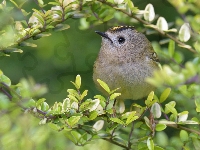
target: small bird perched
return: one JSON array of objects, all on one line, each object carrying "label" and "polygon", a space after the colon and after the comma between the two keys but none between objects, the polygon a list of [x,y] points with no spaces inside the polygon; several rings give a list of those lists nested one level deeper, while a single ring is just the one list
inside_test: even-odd
[{"label": "small bird perched", "polygon": [[145,79],[152,76],[154,71],[159,69],[158,58],[149,40],[145,36],[145,35],[135,30],[135,28],[131,26],[119,26],[111,28],[105,32],[96,31],[96,33],[102,36],[101,48],[97,58],[95,62],[94,67],[93,79],[98,89],[104,93],[106,91],[101,87],[97,81],[98,78],[108,84],[108,86],[112,89],[120,88],[119,91],[122,95],[118,99],[131,99],[135,100],[140,99],[148,95],[151,91],[155,89],[154,87],[146,82]]}]

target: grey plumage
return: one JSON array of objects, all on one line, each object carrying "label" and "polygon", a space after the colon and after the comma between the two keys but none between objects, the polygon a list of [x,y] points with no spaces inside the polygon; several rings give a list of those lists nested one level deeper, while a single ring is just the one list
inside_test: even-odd
[{"label": "grey plumage", "polygon": [[158,60],[157,56],[151,44],[145,35],[135,30],[134,27],[128,26],[117,26],[119,27],[114,27],[110,29],[104,33],[100,32],[96,32],[102,36],[102,40],[101,47],[99,54],[95,62],[94,67],[93,79],[99,90],[105,93],[105,91],[98,85],[97,79],[100,79],[107,83],[110,88],[113,89],[120,87],[121,97],[120,95],[119,99],[131,99],[136,100],[144,97],[148,95],[155,88],[144,80],[148,77],[152,76],[155,70],[159,69]]}]

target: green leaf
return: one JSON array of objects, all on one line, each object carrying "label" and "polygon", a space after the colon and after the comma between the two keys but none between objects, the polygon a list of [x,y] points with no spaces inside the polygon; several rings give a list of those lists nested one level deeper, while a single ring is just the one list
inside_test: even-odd
[{"label": "green leaf", "polygon": [[82,116],[73,116],[68,119],[67,120],[67,124],[71,127],[72,127],[76,124],[77,124],[81,117]]},{"label": "green leaf", "polygon": [[166,124],[156,124],[156,131],[161,131],[165,129],[167,127]]},{"label": "green leaf", "polygon": [[42,118],[44,119],[40,120],[39,125],[43,125],[47,123],[47,118]]},{"label": "green leaf", "polygon": [[56,131],[60,130],[60,126],[59,126],[56,124],[52,123],[48,123],[48,126],[54,130],[56,130]]},{"label": "green leaf", "polygon": [[43,0],[38,0],[38,2],[41,6],[42,5],[44,4]]},{"label": "green leaf", "polygon": [[147,126],[151,129],[151,127],[149,119],[145,116],[144,115],[144,119]]},{"label": "green leaf", "polygon": [[73,89],[67,89],[67,91],[69,94],[70,95],[74,96],[79,99],[81,99],[81,97],[77,91]]},{"label": "green leaf", "polygon": [[38,34],[34,36],[33,35],[33,40],[36,40],[41,38],[50,36],[52,34],[50,33],[42,33]]},{"label": "green leaf", "polygon": [[75,144],[76,144],[77,139],[75,139],[75,137],[70,133],[72,132],[66,132],[65,135],[67,138]]},{"label": "green leaf", "polygon": [[36,107],[36,103],[35,100],[31,99],[30,99],[28,103],[28,107]]},{"label": "green leaf", "polygon": [[[56,31],[62,31],[70,28],[71,27],[67,24],[57,24],[53,30]],[[79,74],[78,76],[80,76]]]},{"label": "green leaf", "polygon": [[189,137],[187,131],[183,130],[181,130],[180,133],[180,138],[182,142],[185,142],[189,140]]},{"label": "green leaf", "polygon": [[54,5],[55,6],[59,6],[61,4],[58,2],[49,2],[48,4]]},{"label": "green leaf", "polygon": [[118,118],[110,118],[110,120],[119,124],[124,125],[125,123],[121,120]]},{"label": "green leaf", "polygon": [[78,140],[81,136],[81,134],[76,131],[71,131],[71,133],[74,137],[76,140],[77,142]]},{"label": "green leaf", "polygon": [[163,148],[158,146],[154,146],[154,150],[166,150]]},{"label": "green leaf", "polygon": [[114,16],[115,15],[112,14],[108,15],[104,18],[103,19],[104,22],[111,20]]},{"label": "green leaf", "polygon": [[130,123],[139,118],[140,117],[136,116],[135,117],[136,111],[132,111],[128,116],[127,120],[126,121],[126,125],[130,124]]},{"label": "green leaf", "polygon": [[74,96],[72,95],[68,95],[69,99],[78,103],[78,99]]},{"label": "green leaf", "polygon": [[76,87],[74,88],[78,89],[78,87],[75,82],[71,81],[70,82]]},{"label": "green leaf", "polygon": [[84,111],[90,109],[89,107],[92,100],[90,99],[87,100],[80,105],[80,111]]},{"label": "green leaf", "polygon": [[150,136],[147,140],[147,146],[149,150],[154,150],[154,143],[151,137]]},{"label": "green leaf", "polygon": [[111,95],[112,94],[121,88],[117,88],[111,91],[110,92],[109,94]]},{"label": "green leaf", "polygon": [[171,88],[166,88],[168,89],[165,89],[162,93],[160,97],[160,101],[159,102],[161,103],[165,101],[168,97],[171,91]]},{"label": "green leaf", "polygon": [[100,101],[99,99],[94,99],[96,100],[92,100],[89,105],[88,108],[89,108],[89,112],[90,112],[97,109],[98,105],[99,105]]},{"label": "green leaf", "polygon": [[168,50],[170,57],[173,57],[175,49],[175,42],[172,40],[170,40],[168,48]]},{"label": "green leaf", "polygon": [[32,14],[36,17],[40,24],[41,23],[43,26],[45,23],[45,21],[43,17],[45,17],[43,16],[45,15],[36,9],[31,9],[35,12]]},{"label": "green leaf", "polygon": [[[135,9],[133,2],[130,0],[126,0],[128,7],[130,10],[135,10],[134,7]],[[133,13],[134,13],[134,12],[133,11]]]},{"label": "green leaf", "polygon": [[45,102],[43,102],[41,106],[41,110],[45,111],[49,110],[49,105]]},{"label": "green leaf", "polygon": [[12,0],[9,1],[11,2],[18,8],[19,8],[18,4],[14,1]]},{"label": "green leaf", "polygon": [[97,79],[97,81],[104,90],[108,93],[110,93],[110,89],[106,83],[99,79]]},{"label": "green leaf", "polygon": [[39,99],[36,103],[36,107],[40,106],[46,99],[44,98]]},{"label": "green leaf", "polygon": [[[8,77],[3,74],[0,74],[0,82],[2,82],[8,86],[11,86],[11,81]],[[0,69],[0,71],[1,71],[1,70]]]},{"label": "green leaf", "polygon": [[200,112],[200,98],[196,98],[198,99],[195,99],[196,111],[199,112]]},{"label": "green leaf", "polygon": [[165,113],[171,112],[172,113],[177,116],[177,112],[175,108],[174,109],[175,105],[175,102],[173,101],[165,105],[166,106]]},{"label": "green leaf", "polygon": [[75,81],[75,83],[78,87],[79,90],[81,86],[81,76],[79,75],[77,75]]},{"label": "green leaf", "polygon": [[200,140],[196,138],[192,138],[192,141],[195,148],[195,150],[199,150],[200,148]]},{"label": "green leaf", "polygon": [[132,106],[139,108],[143,109],[141,108],[143,108],[141,105],[134,103]]},{"label": "green leaf", "polygon": [[30,35],[33,36],[34,36],[42,32],[37,28],[35,29],[36,28],[32,29],[31,28]]},{"label": "green leaf", "polygon": [[37,47],[37,45],[32,43],[25,42],[21,42],[19,45],[23,47],[27,46],[30,47]]},{"label": "green leaf", "polygon": [[117,97],[121,95],[121,93],[114,93],[110,96],[110,100],[115,100],[116,98]]},{"label": "green leaf", "polygon": [[122,143],[123,145],[127,145],[128,143],[126,140],[118,136],[114,136],[113,139],[115,141],[118,143]]},{"label": "green leaf", "polygon": [[95,95],[94,98],[96,98],[100,100],[100,101],[104,101],[105,103],[106,99],[101,95]]},{"label": "green leaf", "polygon": [[30,13],[31,12],[27,12],[23,9],[21,9],[21,13],[22,12],[24,16],[28,16]]},{"label": "green leaf", "polygon": [[23,53],[23,50],[16,48],[7,48],[3,50],[4,53],[8,53],[9,55],[9,53],[16,52]]},{"label": "green leaf", "polygon": [[94,110],[95,111],[91,111],[89,115],[89,120],[92,120],[96,119],[97,115],[98,117],[98,112]]},{"label": "green leaf", "polygon": [[151,107],[151,111],[153,114],[154,118],[160,118],[161,116],[161,109],[159,104],[158,103],[154,103]]},{"label": "green leaf", "polygon": [[151,91],[148,96],[147,99],[146,101],[145,99],[145,103],[149,108],[153,103],[152,104],[153,100],[152,102],[154,95],[154,91]]},{"label": "green leaf", "polygon": [[81,95],[81,99],[82,101],[84,97],[87,96],[88,90],[85,90]]},{"label": "green leaf", "polygon": [[[2,109],[8,110],[10,105],[10,101],[7,96],[2,93],[0,93],[0,108],[1,112],[5,111]],[[3,116],[3,115],[2,114],[2,116]]]},{"label": "green leaf", "polygon": [[191,120],[196,122],[199,123],[200,123],[199,119],[195,117],[194,116]]},{"label": "green leaf", "polygon": [[21,7],[29,0],[26,0],[22,1],[22,2],[19,6],[19,8],[23,8]]},{"label": "green leaf", "polygon": [[147,99],[147,100],[152,101],[154,96],[154,91],[151,91],[148,96]]}]

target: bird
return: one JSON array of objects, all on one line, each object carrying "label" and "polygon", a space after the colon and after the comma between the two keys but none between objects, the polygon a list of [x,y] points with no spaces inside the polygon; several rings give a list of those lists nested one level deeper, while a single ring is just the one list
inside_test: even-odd
[{"label": "bird", "polygon": [[150,84],[146,82],[146,78],[153,76],[153,72],[160,69],[159,64],[159,60],[157,55],[152,46],[150,41],[146,37],[144,34],[137,31],[134,26],[118,26],[109,28],[106,32],[94,31],[102,37],[102,41],[100,50],[96,60],[93,67],[93,79],[96,86],[104,95],[109,95],[99,84],[97,80],[98,79],[102,80],[108,85],[110,89],[114,89],[119,88],[118,92],[122,94],[117,98],[121,100],[129,99],[136,100],[141,99],[147,96],[150,92],[155,90],[155,87]]}]

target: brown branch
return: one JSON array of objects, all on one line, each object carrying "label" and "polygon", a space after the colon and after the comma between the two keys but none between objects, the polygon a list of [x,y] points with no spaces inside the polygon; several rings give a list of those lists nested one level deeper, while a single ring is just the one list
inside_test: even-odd
[{"label": "brown branch", "polygon": [[9,94],[11,93],[9,93],[4,89],[2,88],[4,87],[0,87],[0,91],[6,95],[9,99],[10,100],[12,100],[12,96]]},{"label": "brown branch", "polygon": [[127,148],[126,146],[121,144],[117,142],[112,140],[113,139],[103,138],[102,139],[116,145],[120,147],[124,148],[128,150],[128,146]]},{"label": "brown branch", "polygon": [[200,135],[200,131],[195,130],[185,127],[174,124],[166,124],[167,126],[177,129],[184,130],[190,132],[195,133],[199,135]]},{"label": "brown branch", "polygon": [[38,1],[36,0],[34,0],[34,1],[38,6],[45,15],[45,10],[40,6]]},{"label": "brown branch", "polygon": [[[115,6],[117,6],[113,4],[104,0],[96,0],[102,3],[107,5],[108,6],[109,6],[114,9],[123,13],[124,14],[125,14],[131,18],[133,18],[142,23],[145,25],[153,25],[148,22],[141,19],[137,17],[133,14],[132,13],[130,14],[124,10],[120,9],[116,9]],[[182,46],[187,45],[185,44],[184,43],[180,41],[176,38],[169,34],[157,28],[152,28],[155,30],[160,33],[160,34],[169,38],[176,42],[178,44]],[[197,53],[195,49],[191,48],[185,48],[192,52],[196,54]]]}]

